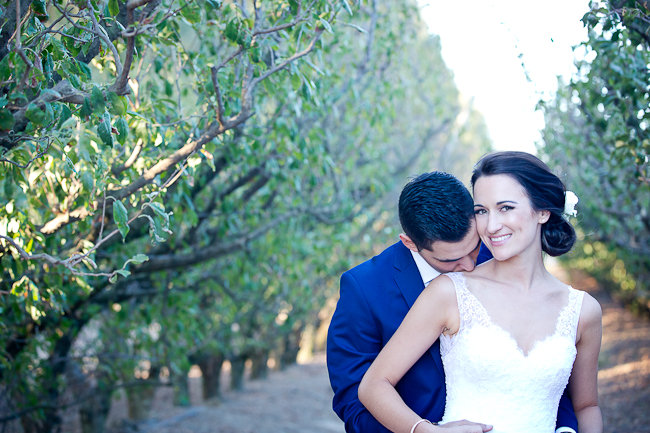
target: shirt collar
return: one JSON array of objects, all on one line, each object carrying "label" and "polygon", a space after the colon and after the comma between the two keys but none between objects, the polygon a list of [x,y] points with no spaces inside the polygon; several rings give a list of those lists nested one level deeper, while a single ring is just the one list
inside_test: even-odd
[{"label": "shirt collar", "polygon": [[429,264],[425,260],[418,252],[410,251],[413,257],[421,277],[423,282],[425,286],[433,279],[441,274],[436,270]]}]

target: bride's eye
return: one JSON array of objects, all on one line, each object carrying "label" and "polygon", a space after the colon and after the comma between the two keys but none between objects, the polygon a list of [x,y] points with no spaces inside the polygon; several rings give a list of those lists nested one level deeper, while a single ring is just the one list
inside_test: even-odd
[{"label": "bride's eye", "polygon": [[486,213],[486,210],[484,209],[475,209],[474,212],[475,215],[482,215]]}]

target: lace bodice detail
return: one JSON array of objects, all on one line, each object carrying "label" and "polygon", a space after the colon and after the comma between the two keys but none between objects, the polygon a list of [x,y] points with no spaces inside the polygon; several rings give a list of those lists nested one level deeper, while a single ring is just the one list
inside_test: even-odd
[{"label": "lace bodice detail", "polygon": [[455,284],[460,320],[459,331],[452,336],[440,335],[440,349],[446,377],[447,397],[443,422],[465,419],[494,425],[493,433],[554,433],[559,400],[568,382],[576,354],[575,342],[578,322],[584,293],[569,287],[568,303],[561,310],[557,319],[554,333],[536,342],[527,354],[522,351],[510,333],[493,322],[482,304],[467,288],[464,275],[460,273],[447,274]]}]

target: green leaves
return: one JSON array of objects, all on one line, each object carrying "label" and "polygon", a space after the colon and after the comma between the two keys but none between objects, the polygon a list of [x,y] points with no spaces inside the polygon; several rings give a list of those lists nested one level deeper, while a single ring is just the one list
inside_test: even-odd
[{"label": "green leaves", "polygon": [[226,25],[225,29],[224,34],[226,38],[233,42],[238,43],[239,39],[239,31],[240,23],[238,19],[231,19]]},{"label": "green leaves", "polygon": [[118,200],[113,200],[113,214],[114,220],[122,236],[123,241],[125,240],[126,236],[130,230],[128,222],[128,214],[126,209],[124,205]]},{"label": "green leaves", "polygon": [[48,124],[52,121],[53,117],[53,113],[51,104],[47,103],[43,103],[42,105],[38,105],[34,103],[30,103],[25,112],[25,116],[32,122],[38,126],[44,126]]},{"label": "green leaves", "polygon": [[[28,135],[39,139],[22,142],[4,156],[23,164],[48,149],[25,169],[11,167],[0,171],[0,190],[15,206],[10,216],[0,204],[0,225],[33,255],[46,254],[65,260],[73,254],[88,254],[75,270],[38,261],[19,260],[8,254],[0,257],[3,272],[36,276],[40,297],[30,302],[48,317],[40,331],[38,344],[28,344],[10,371],[12,377],[31,379],[21,383],[37,402],[61,382],[37,366],[40,359],[64,359],[68,353],[53,353],[61,336],[76,338],[74,317],[99,317],[97,337],[79,350],[97,354],[101,366],[88,374],[129,380],[142,359],[158,366],[187,365],[186,355],[216,340],[224,353],[269,348],[298,330],[336,289],[336,274],[397,231],[372,220],[393,210],[381,208],[383,195],[406,177],[398,163],[411,157],[408,147],[395,147],[396,141],[420,144],[431,129],[456,138],[443,119],[454,119],[459,109],[456,89],[440,57],[439,46],[418,38],[426,33],[401,2],[379,1],[376,30],[360,35],[355,29],[371,28],[372,17],[354,1],[259,0],[257,14],[239,8],[237,2],[182,0],[165,6],[154,1],[135,9],[136,25],[122,29],[116,22],[123,0],[92,1],[94,12],[82,1],[73,2],[83,10],[51,28],[30,17],[21,28],[24,51],[39,71],[30,71],[16,51],[0,59],[0,79],[7,90],[0,98],[0,128],[16,127],[9,116],[28,111]],[[145,30],[135,36],[135,60],[129,67],[128,99],[110,90],[117,79],[113,49],[125,60],[127,32]],[[33,319],[16,295],[2,297],[2,324],[15,334]],[[482,139],[479,127],[469,128],[468,142],[445,142],[449,161],[464,160]],[[430,140],[412,171],[435,164],[439,140]],[[309,47],[321,28],[332,32],[307,55],[268,75],[272,70]],[[92,27],[91,12],[106,31],[113,48],[83,29]],[[62,311],[51,308],[47,293],[65,298]],[[156,325],[166,338],[153,345]],[[65,90],[63,100],[52,93],[54,87]],[[345,16],[346,27],[337,23],[337,13]],[[121,357],[101,357],[110,352],[133,356]],[[46,236],[38,228],[57,226]],[[216,68],[219,94],[211,78]],[[22,76],[36,77],[20,87]],[[36,366],[27,373],[22,365]],[[50,107],[37,101],[52,100]]]},{"label": "green leaves", "polygon": [[114,284],[117,280],[118,276],[127,277],[131,274],[129,270],[120,269],[114,271],[113,275],[109,278],[109,282]]},{"label": "green leaves", "polygon": [[132,263],[136,265],[141,264],[149,260],[148,256],[144,254],[137,254],[128,260],[127,260],[124,265],[125,267],[128,263]]},{"label": "green leaves", "polygon": [[102,142],[105,146],[112,147],[114,142],[113,143],[113,138],[111,132],[111,119],[108,113],[105,112],[97,126],[97,133],[100,138]]},{"label": "green leaves", "polygon": [[93,111],[92,105],[89,98],[84,98],[84,100],[80,109],[79,114],[82,119],[86,120],[92,115]]},{"label": "green leaves", "polygon": [[93,86],[91,91],[90,102],[92,106],[93,113],[100,115],[104,113],[106,109],[104,96],[101,90],[97,86]]},{"label": "green leaves", "polygon": [[72,113],[68,106],[62,103],[61,107],[61,111],[59,117],[59,121],[57,125],[57,128],[62,128],[63,125],[72,117]]},{"label": "green leaves", "polygon": [[153,211],[153,215],[144,214],[139,217],[145,218],[149,221],[150,229],[150,234],[152,235],[155,242],[165,242],[167,238],[172,232],[170,229],[170,218],[173,212],[166,212],[164,207],[161,203],[155,202],[148,202],[143,205],[143,208],[148,208]]},{"label": "green leaves", "polygon": [[[647,130],[647,121],[650,117],[650,101],[647,90],[650,74],[647,66],[650,62],[650,54],[646,37],[639,34],[647,31],[648,13],[632,0],[619,3],[615,14],[608,3],[593,9],[582,19],[590,29],[587,49],[594,54],[589,62],[583,60],[580,66],[581,75],[572,80],[566,87],[558,89],[556,100],[544,105],[546,122],[544,154],[565,173],[568,184],[580,197],[580,231],[590,234],[571,259],[572,265],[587,270],[598,278],[607,281],[622,298],[647,308],[650,292],[644,285],[650,276],[650,229],[645,216],[650,205],[650,167],[648,163],[650,152],[650,136]],[[629,294],[634,287],[634,295]]]},{"label": "green leaves", "polygon": [[113,275],[109,278],[109,282],[114,283],[117,281],[118,276],[127,277],[132,273],[126,269],[127,265],[131,263],[135,265],[141,264],[149,260],[148,256],[144,254],[136,254],[125,262],[122,267],[122,269],[116,270],[114,271]]},{"label": "green leaves", "polygon": [[14,118],[12,114],[8,109],[2,108],[0,110],[0,130],[7,131],[11,130],[13,128],[14,122]]},{"label": "green leaves", "polygon": [[250,44],[250,36],[247,30],[248,30],[244,20],[240,19],[239,17],[235,17],[228,21],[225,28],[224,33],[225,37],[232,42],[247,48]]},{"label": "green leaves", "polygon": [[35,15],[42,21],[48,20],[49,16],[47,12],[47,8],[46,1],[44,0],[32,0],[31,5],[32,10],[33,10]]},{"label": "green leaves", "polygon": [[109,108],[109,112],[115,115],[120,116],[124,116],[127,112],[128,104],[127,106],[127,101],[126,97],[117,95],[115,92],[108,92],[108,97],[110,104]]},{"label": "green leaves", "polygon": [[129,128],[127,123],[124,119],[120,117],[115,123],[115,125],[117,132],[117,138],[119,143],[121,144],[125,144],[127,137],[128,139]]},{"label": "green leaves", "polygon": [[180,8],[181,15],[191,23],[194,24],[201,22],[201,15],[199,5],[199,3],[194,1],[189,1],[181,0],[181,10]]},{"label": "green leaves", "polygon": [[119,4],[118,0],[109,0],[108,5],[108,10],[111,16],[116,17],[119,13]]}]

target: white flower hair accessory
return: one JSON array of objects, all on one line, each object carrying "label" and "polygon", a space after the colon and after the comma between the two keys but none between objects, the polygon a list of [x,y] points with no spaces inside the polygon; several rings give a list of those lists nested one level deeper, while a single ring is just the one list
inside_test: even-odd
[{"label": "white flower hair accessory", "polygon": [[565,202],[563,214],[568,217],[573,215],[573,217],[577,216],[577,210],[574,208],[579,201],[579,199],[573,191],[567,190],[565,193]]}]

